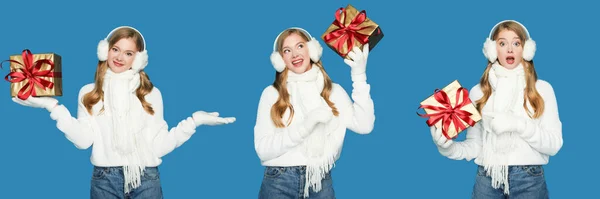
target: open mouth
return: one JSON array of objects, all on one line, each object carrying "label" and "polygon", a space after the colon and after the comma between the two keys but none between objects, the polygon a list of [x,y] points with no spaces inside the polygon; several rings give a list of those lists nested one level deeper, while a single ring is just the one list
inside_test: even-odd
[{"label": "open mouth", "polygon": [[513,56],[510,56],[506,57],[506,62],[509,64],[513,64],[515,62],[515,58]]},{"label": "open mouth", "polygon": [[300,67],[302,65],[303,61],[303,59],[299,59],[292,61],[292,65],[295,67]]},{"label": "open mouth", "polygon": [[120,63],[116,61],[113,61],[113,64],[118,67],[121,67],[125,64]]}]

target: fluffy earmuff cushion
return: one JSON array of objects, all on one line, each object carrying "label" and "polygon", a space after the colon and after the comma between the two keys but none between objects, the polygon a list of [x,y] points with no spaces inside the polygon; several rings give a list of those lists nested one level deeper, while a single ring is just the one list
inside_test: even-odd
[{"label": "fluffy earmuff cushion", "polygon": [[103,40],[100,41],[97,48],[97,55],[99,60],[102,61],[106,61],[107,59],[109,49],[109,45],[107,41],[103,39]]},{"label": "fluffy earmuff cushion", "polygon": [[275,51],[271,53],[270,59],[272,64],[277,72],[281,72],[286,68],[285,63],[283,59],[279,53],[280,52]]},{"label": "fluffy earmuff cushion", "polygon": [[483,52],[485,57],[491,62],[495,62],[497,58],[497,54],[496,43],[489,38],[486,38],[486,40],[484,43]]},{"label": "fluffy earmuff cushion", "polygon": [[524,59],[528,61],[531,61],[533,58],[535,54],[536,50],[536,44],[534,40],[530,39],[526,41],[524,45],[523,58]]},{"label": "fluffy earmuff cushion", "polygon": [[148,55],[146,50],[136,53],[136,55],[132,64],[132,70],[134,70],[138,72],[142,70],[147,66],[148,62]]},{"label": "fluffy earmuff cushion", "polygon": [[314,62],[318,62],[320,59],[322,55],[323,49],[318,40],[313,37],[307,44],[309,52],[309,55],[312,61]]}]

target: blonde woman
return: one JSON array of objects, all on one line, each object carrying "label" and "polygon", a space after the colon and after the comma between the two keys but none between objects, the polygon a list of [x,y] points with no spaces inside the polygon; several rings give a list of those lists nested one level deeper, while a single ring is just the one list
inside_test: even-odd
[{"label": "blonde woman", "polygon": [[329,78],[320,59],[323,50],[318,41],[302,28],[289,28],[280,33],[275,42],[271,60],[277,72],[274,83],[264,89],[260,99],[254,133],[255,148],[263,166],[267,166],[259,193],[259,198],[265,199],[272,198],[278,199],[308,197],[313,198],[335,198],[330,171],[340,154],[347,128],[359,134],[367,134],[372,131],[375,119],[373,102],[370,96],[370,85],[366,83],[366,65],[369,47],[365,45],[362,51],[356,47],[349,55],[354,60],[344,60],[351,68],[353,86],[352,101],[344,89]]},{"label": "blonde woman", "polygon": [[432,136],[441,154],[451,159],[469,161],[473,158],[478,166],[477,176],[472,195],[473,198],[509,198],[516,198],[539,199],[549,197],[544,174],[543,165],[548,164],[550,156],[557,154],[563,144],[562,133],[562,124],[559,118],[557,102],[553,88],[548,82],[538,79],[533,62],[536,46],[525,27],[517,21],[507,20],[499,23],[493,28],[484,45],[484,54],[489,61],[479,84],[473,87],[470,92],[470,97],[483,117],[481,121],[467,130],[465,141],[455,142],[446,139],[441,133],[441,129],[431,128]]},{"label": "blonde woman", "polygon": [[91,198],[95,199],[146,198],[163,198],[158,168],[162,161],[162,157],[183,144],[194,134],[198,125],[220,125],[234,122],[235,118],[220,118],[217,113],[207,113],[199,110],[170,130],[163,118],[163,105],[161,93],[151,82],[148,76],[143,70],[146,66],[148,57],[144,39],[140,32],[131,27],[118,27],[98,44],[98,56],[99,60],[95,77],[95,83],[85,85],[79,92],[77,118],[72,117],[68,109],[52,97],[30,97],[24,101],[13,97],[14,102],[27,106],[47,109],[52,119],[57,121],[57,127],[78,149],[86,149],[93,145],[91,161],[94,166],[91,184]]}]

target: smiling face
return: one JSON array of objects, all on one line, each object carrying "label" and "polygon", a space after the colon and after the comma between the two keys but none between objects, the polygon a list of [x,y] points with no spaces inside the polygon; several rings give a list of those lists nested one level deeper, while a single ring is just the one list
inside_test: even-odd
[{"label": "smiling face", "polygon": [[131,69],[133,61],[136,55],[137,47],[133,38],[124,38],[117,41],[109,50],[107,59],[107,63],[111,71],[115,73],[120,73]]},{"label": "smiling face", "polygon": [[145,47],[143,38],[140,33],[133,29],[129,28],[121,28],[116,30],[109,36],[108,40],[109,46],[106,63],[111,71],[115,73],[120,73],[131,69],[134,59],[138,52],[144,50]]},{"label": "smiling face", "polygon": [[307,46],[307,39],[303,38],[300,33],[295,32],[288,35],[283,41],[280,52],[285,63],[287,68],[288,69],[297,74],[301,74],[305,72],[311,68],[311,61],[309,56],[309,52]]},{"label": "smiling face", "polygon": [[508,69],[512,69],[516,67],[520,64],[522,60],[523,50],[523,44],[522,40],[515,32],[510,30],[504,29],[499,32],[496,40],[496,47],[498,56],[498,60],[501,65]]}]

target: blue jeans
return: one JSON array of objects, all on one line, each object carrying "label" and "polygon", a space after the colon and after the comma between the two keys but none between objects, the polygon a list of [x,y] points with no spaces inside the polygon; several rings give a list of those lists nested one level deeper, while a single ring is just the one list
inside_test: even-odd
[{"label": "blue jeans", "polygon": [[[266,167],[261,187],[259,193],[259,199],[300,199],[304,198],[305,178],[306,170],[306,166],[296,166],[292,167]],[[319,192],[315,193],[311,187],[309,190],[309,199],[335,199],[335,194],[333,189],[333,185],[330,172],[322,180],[322,188]]]},{"label": "blue jeans", "polygon": [[144,174],[141,178],[141,185],[126,194],[124,192],[124,176],[122,167],[94,167],[91,183],[91,199],[162,199],[163,197],[158,168],[156,167],[146,167]]},{"label": "blue jeans", "polygon": [[479,166],[473,191],[472,198],[477,199],[495,199],[499,198],[522,199],[548,199],[549,195],[546,184],[543,167],[539,165],[530,165],[526,166],[509,166],[509,174],[508,178],[509,182],[509,195],[504,195],[504,187],[502,184],[498,189],[494,189],[491,185],[491,177],[486,176],[486,172],[482,166]]}]

